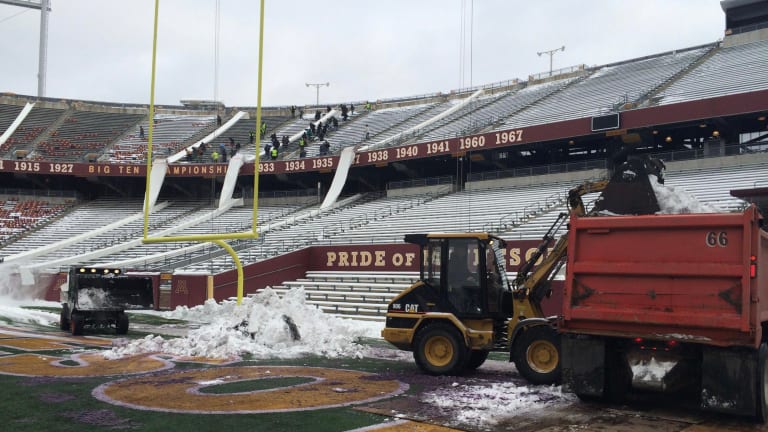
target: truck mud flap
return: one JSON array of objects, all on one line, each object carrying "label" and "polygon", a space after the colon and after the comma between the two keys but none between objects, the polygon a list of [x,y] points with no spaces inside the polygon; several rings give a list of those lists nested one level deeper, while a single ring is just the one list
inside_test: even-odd
[{"label": "truck mud flap", "polygon": [[757,365],[757,350],[705,347],[703,351],[702,366],[702,383],[700,404],[702,409],[740,415],[750,416],[755,414],[759,399],[756,388],[758,370]]},{"label": "truck mud flap", "polygon": [[582,396],[592,396],[598,398],[602,398],[605,381],[605,344],[603,340],[580,337],[566,336],[561,339],[562,382],[563,390]]}]

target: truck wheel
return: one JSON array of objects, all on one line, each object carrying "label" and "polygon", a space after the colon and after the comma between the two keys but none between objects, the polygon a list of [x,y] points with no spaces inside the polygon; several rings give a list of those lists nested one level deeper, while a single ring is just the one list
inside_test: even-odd
[{"label": "truck wheel", "polygon": [[615,403],[621,403],[625,401],[627,394],[632,384],[632,372],[625,354],[612,347],[606,347],[605,373],[604,394],[604,400]]},{"label": "truck wheel", "polygon": [[489,354],[489,350],[472,350],[465,366],[465,370],[475,370],[481,366],[486,360]]},{"label": "truck wheel", "polygon": [[765,342],[760,345],[758,356],[758,378],[757,383],[758,405],[756,411],[756,416],[759,421],[763,423],[768,422],[768,347]]},{"label": "truck wheel", "polygon": [[84,326],[84,317],[77,313],[73,313],[70,320],[70,326],[71,334],[74,336],[82,335]]},{"label": "truck wheel", "polygon": [[122,335],[127,334],[129,326],[129,316],[125,313],[120,313],[117,318],[116,329],[116,333]]},{"label": "truck wheel", "polygon": [[433,375],[456,375],[461,373],[469,356],[469,352],[460,333],[454,326],[443,323],[435,323],[425,327],[417,333],[414,343],[414,357],[417,364],[424,372]]},{"label": "truck wheel", "polygon": [[64,331],[70,330],[69,309],[68,305],[66,304],[62,304],[62,309],[60,313],[60,319],[59,326],[60,324],[60,329]]},{"label": "truck wheel", "polygon": [[521,375],[533,384],[558,384],[561,378],[560,351],[560,339],[554,328],[548,325],[537,325],[527,329],[515,339],[513,346],[513,358],[516,366]]}]

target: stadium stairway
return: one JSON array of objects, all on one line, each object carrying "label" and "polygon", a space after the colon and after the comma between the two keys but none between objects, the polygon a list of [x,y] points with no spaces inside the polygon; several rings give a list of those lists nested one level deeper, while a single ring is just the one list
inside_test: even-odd
[{"label": "stadium stairway", "polygon": [[7,105],[0,104],[0,131],[4,131],[0,135],[0,154],[3,154],[9,148],[8,139],[10,137],[25,119],[34,106],[34,103],[27,102],[25,106]]},{"label": "stadium stairway", "polygon": [[[549,213],[556,209],[562,209],[568,201],[568,194],[564,191],[559,191],[539,200],[533,201],[521,209],[516,209],[506,214],[499,218],[498,222],[489,222],[483,227],[483,231],[491,232],[498,235],[502,235],[524,225],[532,225],[539,216]],[[538,237],[542,237],[545,231]]]},{"label": "stadium stairway", "polygon": [[[416,137],[424,136],[424,134],[433,130],[441,125],[443,121],[450,121],[467,113],[473,111],[471,106],[473,102],[478,101],[478,107],[485,106],[488,102],[480,102],[482,96],[485,92],[483,89],[479,89],[463,99],[453,100],[448,102],[449,106],[447,109],[424,121],[374,144],[364,145],[359,149],[362,151],[406,143]],[[492,97],[488,99],[496,100]]]},{"label": "stadium stairway", "polygon": [[558,84],[554,84],[548,89],[552,91],[546,91],[538,98],[533,100],[528,103],[523,105],[508,113],[502,117],[488,128],[478,132],[484,132],[488,130],[499,130],[514,127],[514,123],[510,123],[510,119],[512,119],[518,114],[532,107],[545,102],[555,95],[556,95],[568,88],[588,79],[592,72],[587,71],[582,75],[575,78],[570,77],[554,82],[561,82]]},{"label": "stadium stairway", "polygon": [[371,321],[383,322],[388,304],[391,299],[415,282],[418,278],[418,272],[341,272],[315,271],[306,273],[306,277],[291,281],[286,281],[271,288],[281,296],[293,289],[304,289],[306,304],[314,306],[326,313],[342,318]]},{"label": "stadium stairway", "polygon": [[[74,110],[70,108],[66,110],[60,111],[60,115],[51,123],[47,123],[45,129],[30,142],[28,142],[25,146],[16,148],[13,150],[23,150],[27,151],[28,157],[33,157],[35,153],[35,149],[38,144],[48,139],[54,131],[56,131],[66,120]],[[33,114],[38,114],[34,109],[27,118],[30,120],[34,117]],[[21,126],[26,126],[23,122]]]},{"label": "stadium stairway", "polygon": [[654,103],[659,101],[654,99],[655,96],[663,92],[676,82],[693,70],[700,66],[717,53],[720,45],[719,42],[714,44],[699,57],[694,61],[688,64],[676,73],[669,77],[658,85],[658,86],[649,90],[646,94],[640,95],[633,105],[640,107],[645,107],[656,104]]}]

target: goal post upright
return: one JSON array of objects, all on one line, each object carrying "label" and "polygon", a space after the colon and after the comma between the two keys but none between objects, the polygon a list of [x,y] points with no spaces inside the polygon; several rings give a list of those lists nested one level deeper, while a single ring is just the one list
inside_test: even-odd
[{"label": "goal post upright", "polygon": [[[206,234],[154,237],[149,237],[149,219],[150,211],[149,204],[152,163],[153,163],[152,150],[154,126],[154,120],[157,46],[158,32],[159,0],[155,0],[151,73],[147,155],[146,184],[144,204],[144,210],[143,243],[181,242],[192,241],[213,243],[226,250],[233,259],[237,272],[237,305],[242,304],[244,274],[242,264],[236,252],[225,240],[249,239],[258,238],[257,224],[258,210],[258,196],[260,133],[256,133],[255,142],[254,188],[253,193],[252,230],[238,233]],[[257,84],[258,88],[256,118],[256,130],[258,131],[261,124],[263,45],[264,17],[264,0],[260,0],[260,20],[258,70]]]}]

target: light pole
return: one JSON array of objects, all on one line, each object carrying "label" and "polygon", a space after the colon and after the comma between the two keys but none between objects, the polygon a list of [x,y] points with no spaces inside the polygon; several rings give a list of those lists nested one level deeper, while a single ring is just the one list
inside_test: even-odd
[{"label": "light pole", "polygon": [[564,51],[565,47],[565,46],[560,47],[562,48],[558,48],[547,51],[537,52],[537,55],[540,56],[543,54],[549,54],[550,58],[550,66],[549,75],[551,78],[553,67],[553,62],[552,58],[554,54],[558,51]]},{"label": "light pole", "polygon": [[51,10],[51,0],[0,0],[0,3],[8,5],[41,10],[39,45],[38,64],[38,97],[44,97],[46,93],[47,59],[48,25],[49,20],[48,15]]},{"label": "light pole", "polygon": [[316,89],[316,106],[319,106],[319,88],[323,86],[330,86],[329,82],[325,82],[327,83],[305,83],[306,87],[314,86]]}]

